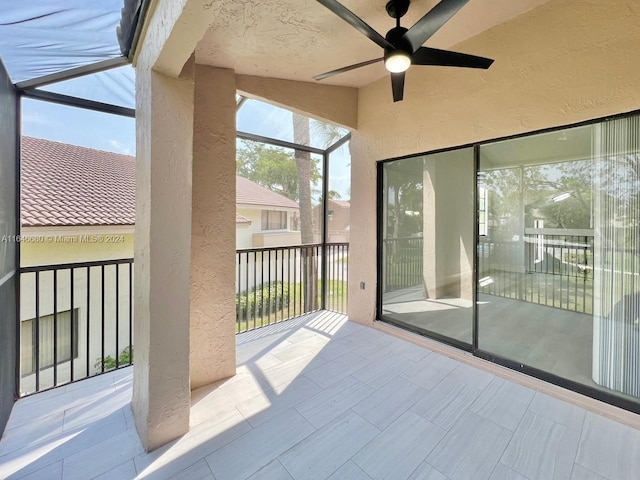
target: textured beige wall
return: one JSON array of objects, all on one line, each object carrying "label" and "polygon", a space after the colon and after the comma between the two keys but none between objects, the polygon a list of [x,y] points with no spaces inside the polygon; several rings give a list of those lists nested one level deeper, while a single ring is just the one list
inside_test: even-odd
[{"label": "textured beige wall", "polygon": [[190,342],[191,362],[191,387],[196,388],[235,374],[235,254],[236,144],[235,131],[236,103],[235,96],[236,88],[234,71],[222,69],[195,64],[195,76],[193,146],[193,182],[191,238],[191,338]]},{"label": "textured beige wall", "polygon": [[152,450],[188,431],[190,407],[189,366],[189,291],[191,227],[191,174],[193,99],[193,82],[189,80],[175,80],[146,68],[137,69],[136,129],[137,145],[136,178],[135,285],[134,330],[136,349],[132,403],[137,430],[146,449]]},{"label": "textured beige wall", "polygon": [[[137,430],[146,449],[152,450],[188,431],[190,409],[189,346],[191,213],[191,181],[193,146],[193,103],[194,93],[191,63],[196,44],[220,12],[207,0],[166,0],[151,3],[134,61],[136,69],[136,125],[137,161],[135,259],[135,292],[134,333],[136,341],[136,354],[132,403]],[[181,75],[186,79],[176,80]]]},{"label": "textured beige wall", "polygon": [[357,114],[358,92],[357,88],[326,85],[317,83],[305,82],[241,75],[237,75],[237,87],[239,91],[249,96],[261,99],[280,106],[291,109],[298,113],[309,115],[315,118],[339,124],[349,128],[355,128],[357,124]]},{"label": "textured beige wall", "polygon": [[[376,238],[376,160],[411,154],[585,120],[640,108],[640,48],[640,8],[635,2],[615,1],[611,2],[567,0],[550,2],[455,47],[459,51],[469,50],[472,41],[474,53],[495,57],[496,63],[487,71],[445,68],[415,67],[408,71],[404,101],[394,104],[391,100],[389,79],[385,78],[359,90],[359,121],[351,142],[352,166],[352,207],[349,285],[349,315],[351,320],[370,324],[375,317]],[[361,281],[366,283],[365,291],[358,288]]]}]

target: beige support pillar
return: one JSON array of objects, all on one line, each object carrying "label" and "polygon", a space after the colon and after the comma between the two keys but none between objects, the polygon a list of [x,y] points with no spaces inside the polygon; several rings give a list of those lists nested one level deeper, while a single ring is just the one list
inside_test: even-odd
[{"label": "beige support pillar", "polygon": [[152,71],[148,66],[138,66],[136,82],[136,132],[137,138],[135,260],[135,308],[134,312],[135,356],[132,406],[137,430],[145,448],[150,451],[187,432],[189,427],[190,401],[189,376],[189,296],[191,225],[191,176],[193,105],[193,84],[191,80],[177,80]]},{"label": "beige support pillar", "polygon": [[473,253],[474,231],[473,193],[474,189],[473,154],[472,149],[460,150],[425,156],[423,171],[423,271],[425,296],[430,299],[447,298],[459,298],[469,301],[473,299]]},{"label": "beige support pillar", "polygon": [[236,86],[234,71],[195,64],[195,98],[193,144],[193,182],[191,242],[191,336],[190,347],[191,369],[191,387],[196,388],[235,374],[235,221],[236,185],[235,181],[236,161]]}]

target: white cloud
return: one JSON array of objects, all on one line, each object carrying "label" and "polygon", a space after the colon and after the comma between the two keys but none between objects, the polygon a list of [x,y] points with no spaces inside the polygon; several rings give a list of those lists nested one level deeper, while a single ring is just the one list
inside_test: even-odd
[{"label": "white cloud", "polygon": [[127,155],[132,155],[132,153],[131,148],[130,148],[126,146],[121,142],[117,140],[112,139],[108,141],[108,142],[113,148],[116,153],[119,153]]}]

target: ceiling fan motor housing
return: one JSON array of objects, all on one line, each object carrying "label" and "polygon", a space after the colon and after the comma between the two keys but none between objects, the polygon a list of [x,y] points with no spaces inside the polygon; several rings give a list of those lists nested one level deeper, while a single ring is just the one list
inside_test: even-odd
[{"label": "ceiling fan motor housing", "polygon": [[400,18],[406,14],[410,5],[410,0],[390,0],[386,5],[386,10],[389,16],[393,18]]},{"label": "ceiling fan motor housing", "polygon": [[388,31],[385,37],[387,41],[392,44],[395,48],[393,49],[385,48],[385,56],[397,50],[405,51],[410,57],[413,53],[413,49],[411,43],[403,35],[408,31],[405,27],[398,26]]}]

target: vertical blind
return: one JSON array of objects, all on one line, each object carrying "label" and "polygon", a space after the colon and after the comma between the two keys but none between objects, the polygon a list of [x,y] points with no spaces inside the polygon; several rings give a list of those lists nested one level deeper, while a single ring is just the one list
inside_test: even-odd
[{"label": "vertical blind", "polygon": [[640,397],[640,166],[640,117],[636,116],[603,122],[594,126],[593,145],[593,156],[596,175],[595,187],[594,292],[594,331],[593,380],[600,385],[636,397]]},{"label": "vertical blind", "polygon": [[[54,362],[54,315],[40,316],[39,323],[39,365],[41,369],[53,366]],[[35,334],[35,319],[21,322],[21,338],[22,342],[21,351],[21,372],[22,376],[28,375],[35,372],[35,353],[36,349]],[[72,354],[77,355],[77,347],[73,346],[73,352],[70,334],[71,310],[57,313],[57,362],[62,363],[70,360]]]}]

